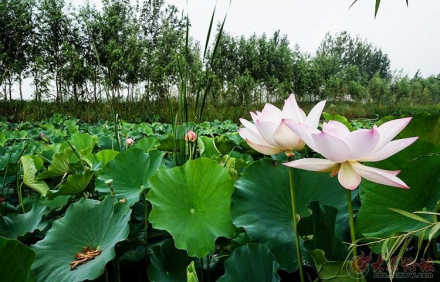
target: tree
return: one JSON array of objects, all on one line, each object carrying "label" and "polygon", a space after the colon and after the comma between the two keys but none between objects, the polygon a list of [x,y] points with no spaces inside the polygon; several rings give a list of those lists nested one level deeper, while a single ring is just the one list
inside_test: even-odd
[{"label": "tree", "polygon": [[381,78],[379,74],[380,73],[376,73],[370,81],[369,84],[369,88],[368,88],[371,99],[372,98],[373,102],[376,102],[379,107],[383,105],[382,104],[386,97],[389,92],[388,85],[387,81]]},{"label": "tree", "polygon": [[47,64],[48,72],[54,75],[55,85],[55,96],[58,103],[63,102],[62,79],[62,68],[66,62],[66,58],[63,53],[63,47],[69,35],[69,27],[71,24],[71,18],[65,12],[65,4],[64,0],[39,0],[38,5],[37,23],[38,27],[38,37],[42,40],[38,42],[41,48],[41,54],[42,58]]},{"label": "tree", "polygon": [[390,61],[387,55],[383,53],[381,49],[376,47],[357,36],[353,38],[345,31],[334,36],[334,37],[327,33],[317,52],[317,56],[334,57],[338,62],[341,70],[354,65],[358,67],[363,83],[367,83],[377,72],[380,78],[385,79],[391,78]]},{"label": "tree", "polygon": [[35,3],[31,0],[10,0],[6,1],[1,1],[0,6],[0,84],[5,82],[4,95],[5,101],[9,93],[9,99],[12,99],[12,87],[15,80],[18,80],[19,86],[20,98],[23,99],[22,90],[22,77],[29,64],[29,55],[28,55],[30,39],[33,31],[33,27],[32,10]]}]

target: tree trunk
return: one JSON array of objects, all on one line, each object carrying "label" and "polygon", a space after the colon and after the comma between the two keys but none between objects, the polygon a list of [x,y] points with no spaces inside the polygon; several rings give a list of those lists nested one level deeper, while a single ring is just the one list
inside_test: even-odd
[{"label": "tree trunk", "polygon": [[23,96],[22,87],[22,77],[20,73],[19,78],[19,88],[20,100],[24,101],[23,100]]},{"label": "tree trunk", "polygon": [[8,76],[9,92],[9,100],[12,101],[12,77],[10,76]]},{"label": "tree trunk", "polygon": [[4,83],[4,100],[7,101],[7,82],[5,78]]}]

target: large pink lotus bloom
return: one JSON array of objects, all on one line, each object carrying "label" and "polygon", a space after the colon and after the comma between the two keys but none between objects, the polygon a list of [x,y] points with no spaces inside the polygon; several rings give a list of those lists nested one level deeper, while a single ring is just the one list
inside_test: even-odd
[{"label": "large pink lotus bloom", "polygon": [[293,94],[288,98],[285,102],[284,106],[282,110],[269,103],[266,104],[261,112],[250,113],[254,123],[252,123],[244,119],[239,119],[245,127],[239,129],[240,136],[245,139],[249,146],[260,153],[267,155],[272,155],[285,151],[287,155],[291,155],[292,151],[302,149],[305,145],[303,141],[282,122],[285,119],[289,119],[306,124],[313,128],[317,128],[322,111],[325,105],[325,101],[322,101],[313,107],[307,117],[304,112],[298,105]]},{"label": "large pink lotus bloom", "polygon": [[283,164],[287,166],[311,171],[330,172],[332,177],[338,174],[338,179],[342,186],[348,189],[353,190],[357,188],[361,181],[361,177],[374,182],[386,185],[409,189],[409,187],[400,179],[396,175],[401,171],[390,171],[371,167],[363,165],[359,162],[374,162],[383,160],[402,150],[416,141],[418,137],[407,138],[390,141],[404,129],[410,121],[411,117],[389,121],[378,127],[375,124],[371,130],[366,129],[362,129],[351,132],[344,124],[333,120],[323,124],[322,132],[317,129],[302,123],[298,123],[294,121],[285,120],[284,124],[297,134],[310,148],[324,156],[327,159],[307,158],[293,161]]}]

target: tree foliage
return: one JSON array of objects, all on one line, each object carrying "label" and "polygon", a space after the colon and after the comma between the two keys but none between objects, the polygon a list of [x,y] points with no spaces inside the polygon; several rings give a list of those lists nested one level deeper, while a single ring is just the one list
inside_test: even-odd
[{"label": "tree foliage", "polygon": [[[89,2],[75,8],[66,4],[65,0],[10,0],[0,2],[0,94],[4,100],[11,100],[17,88],[23,99],[22,87],[23,79],[30,78],[34,100],[51,99],[61,102],[69,100],[97,102],[110,98],[125,101],[137,101],[158,102],[176,96],[181,83],[178,63],[181,53],[185,51],[186,88],[189,101],[196,100],[198,89],[211,89],[207,96],[215,104],[249,105],[253,103],[274,102],[283,99],[293,92],[300,100],[309,101],[320,99],[378,103],[425,103],[438,102],[440,98],[440,81],[433,76],[424,79],[419,72],[412,78],[392,73],[388,56],[378,47],[358,36],[353,36],[344,31],[335,35],[327,34],[314,55],[301,51],[299,45],[292,46],[287,37],[278,30],[270,36],[266,34],[236,37],[224,31],[217,47],[208,46],[208,52],[202,56],[199,43],[190,36],[186,47],[186,22],[175,6],[165,4],[165,0],[143,0],[134,5],[128,0],[103,0],[103,9],[98,9]],[[203,60],[212,56],[215,48],[217,53],[214,60]],[[220,25],[215,36],[220,33]]]}]

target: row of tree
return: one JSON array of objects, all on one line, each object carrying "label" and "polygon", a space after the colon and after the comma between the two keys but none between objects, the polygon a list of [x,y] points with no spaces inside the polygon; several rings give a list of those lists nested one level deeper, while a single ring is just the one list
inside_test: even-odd
[{"label": "row of tree", "polygon": [[[78,101],[99,101],[105,97],[103,93],[127,100],[145,99],[149,101],[167,98],[179,82],[179,60],[186,59],[188,96],[194,95],[201,84],[210,83],[210,98],[217,102],[240,104],[279,100],[293,92],[302,100],[324,99],[382,103],[386,102],[425,103],[440,101],[440,76],[424,78],[418,73],[412,78],[391,71],[389,58],[381,49],[358,37],[354,37],[345,32],[334,35],[327,34],[314,56],[301,51],[298,45],[291,49],[289,39],[278,31],[270,38],[266,34],[236,37],[223,32],[214,56],[209,49],[206,57],[215,56],[213,60],[203,61],[198,42],[191,40],[185,45],[186,22],[175,6],[165,5],[164,0],[144,0],[131,5],[129,0],[103,0],[103,9],[98,9],[88,3],[79,7],[68,5],[62,0],[5,0],[0,3],[0,80],[2,87],[1,96],[6,101],[12,99],[12,92],[17,90],[23,99],[22,81],[26,78],[32,80],[33,92],[32,97],[38,101],[47,98],[60,102],[70,99]],[[209,79],[200,80],[201,72],[206,72]]]}]

